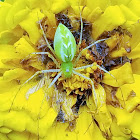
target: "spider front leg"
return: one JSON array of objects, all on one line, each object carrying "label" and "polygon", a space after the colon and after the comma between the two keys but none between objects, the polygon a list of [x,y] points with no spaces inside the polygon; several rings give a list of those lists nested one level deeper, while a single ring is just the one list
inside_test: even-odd
[{"label": "spider front leg", "polygon": [[53,56],[54,55],[52,55],[48,52],[34,52],[29,55],[34,54],[47,54],[49,58],[50,57],[51,58],[58,68],[60,68],[60,65],[57,61]]},{"label": "spider front leg", "polygon": [[[34,53],[30,53],[30,54],[26,56],[26,59],[30,57],[31,55],[38,54],[36,55],[41,54],[43,54],[46,55],[44,54],[48,55],[49,59],[50,57],[56,65],[57,68],[60,68],[60,65],[57,61],[53,56],[51,53],[47,52],[32,52]],[[21,62],[25,60],[24,58]]]},{"label": "spider front leg", "polygon": [[48,47],[51,51],[56,58],[56,56],[55,51],[53,50],[49,43],[44,31],[42,25],[41,26],[41,21],[38,22],[41,30],[44,38]]},{"label": "spider front leg", "polygon": [[50,88],[57,80],[61,75],[62,71],[61,73],[60,71],[60,69],[50,69],[48,70],[44,70],[38,71],[27,80],[24,82],[22,86],[23,86],[31,80],[36,76],[39,74],[43,73],[56,72],[60,72],[55,78],[54,79],[51,83],[48,88]]},{"label": "spider front leg", "polygon": [[[21,85],[19,89],[15,95],[11,105],[9,111],[10,112],[13,105],[14,101],[16,98],[18,94],[22,87],[36,76],[39,74],[44,73],[55,72],[59,72],[59,73],[54,79],[51,83],[48,88],[50,88],[57,80],[61,75],[63,73],[59,71],[61,70],[59,69],[50,69],[48,70],[44,70],[38,71],[27,80]],[[25,96],[28,97],[28,95]]]}]

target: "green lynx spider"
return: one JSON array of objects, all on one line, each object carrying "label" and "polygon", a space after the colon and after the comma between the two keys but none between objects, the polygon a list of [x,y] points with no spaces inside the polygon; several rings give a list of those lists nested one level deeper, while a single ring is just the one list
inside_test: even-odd
[{"label": "green lynx spider", "polygon": [[[86,79],[91,82],[93,95],[94,97],[95,105],[97,105],[97,99],[93,81],[90,78],[83,75],[77,72],[76,71],[76,70],[85,69],[89,67],[91,67],[95,65],[100,69],[114,77],[114,76],[100,66],[96,64],[93,63],[93,64],[75,68],[74,67],[76,63],[79,59],[80,58],[83,51],[90,48],[94,45],[100,42],[109,39],[103,39],[95,41],[94,43],[88,46],[81,51],[76,59],[75,63],[73,65],[72,61],[76,53],[76,51],[79,51],[79,46],[81,45],[82,39],[82,32],[83,26],[82,17],[81,20],[81,27],[80,40],[76,49],[76,42],[74,37],[70,31],[66,26],[61,23],[58,26],[55,34],[54,41],[54,50],[53,50],[48,41],[46,37],[42,26],[40,22],[39,23],[41,29],[45,40],[47,44],[47,45],[53,54],[52,56],[49,52],[34,52],[30,54],[45,54],[49,56],[53,61],[58,69],[51,69],[38,71],[27,80],[23,85],[24,85],[27,83],[37,75],[42,73],[57,72],[58,72],[58,74],[53,80],[49,86],[48,88],[49,88],[57,81],[59,77],[63,75],[66,78],[71,78],[72,74],[75,74]],[[56,58],[57,58],[62,62],[61,65],[57,62]],[[26,95],[27,99],[29,95]]]},{"label": "green lynx spider", "polygon": [[[85,48],[80,52],[79,51],[79,48],[81,44],[82,40],[82,36],[83,24],[81,15],[80,13],[81,25],[80,40],[76,48],[76,42],[74,37],[70,31],[66,26],[61,23],[60,22],[56,30],[54,40],[54,51],[52,48],[49,43],[47,39],[44,31],[40,21],[38,22],[42,31],[42,33],[48,47],[52,53],[52,54],[48,52],[34,52],[29,55],[37,54],[36,55],[40,54],[47,55],[52,59],[58,69],[49,69],[38,71],[22,84],[19,90],[27,83],[39,74],[43,73],[58,72],[57,76],[55,77],[51,83],[48,88],[49,88],[57,81],[59,77],[63,75],[66,78],[71,78],[72,74],[75,74],[86,79],[91,83],[92,87],[92,92],[94,97],[94,101],[97,108],[97,98],[94,86],[94,82],[88,77],[82,74],[77,72],[77,70],[84,69],[91,67],[95,65],[100,69],[109,74],[114,78],[115,78],[114,76],[97,64],[93,64],[75,68],[74,67],[81,56],[82,52],[85,50],[90,48],[96,44],[103,41],[107,40],[108,38],[95,41],[94,43],[90,45]],[[73,63],[72,61],[75,55],[76,55],[76,51],[79,52],[79,55],[77,57],[73,65]],[[33,92],[31,93],[27,92],[26,94],[26,98],[28,99],[30,94],[35,93]],[[11,110],[13,103],[18,93],[17,93],[14,98],[12,103],[10,109]],[[61,61],[61,65],[58,63],[56,59],[58,59]]]}]

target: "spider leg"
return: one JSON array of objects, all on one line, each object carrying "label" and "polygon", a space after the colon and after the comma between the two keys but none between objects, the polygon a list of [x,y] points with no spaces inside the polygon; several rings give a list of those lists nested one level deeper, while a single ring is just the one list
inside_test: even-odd
[{"label": "spider leg", "polygon": [[102,70],[107,73],[116,80],[116,84],[117,83],[119,88],[121,92],[122,98],[125,106],[125,104],[124,97],[122,91],[121,87],[120,87],[117,79],[109,72],[97,64],[96,64],[98,68]]},{"label": "spider leg", "polygon": [[56,56],[55,53],[55,52],[50,45],[44,31],[40,21],[38,22],[41,30],[43,34],[43,36],[46,42],[49,49],[50,49],[54,56]]},{"label": "spider leg", "polygon": [[116,78],[109,72],[97,64],[95,63],[93,63],[93,64],[80,67],[74,68],[74,70],[76,70],[85,69],[89,67],[96,66],[100,69],[104,71],[106,73],[107,73],[115,79],[117,83],[118,83]]},{"label": "spider leg", "polygon": [[51,58],[58,68],[60,68],[60,65],[57,61],[53,56],[54,55],[52,55],[48,52],[34,52],[29,55],[36,54],[47,54],[49,58],[50,57]]},{"label": "spider leg", "polygon": [[[10,107],[9,112],[10,112],[14,102],[21,88],[27,83],[31,80],[37,75],[43,73],[56,72],[60,72],[61,74],[60,69],[50,69],[48,70],[44,70],[38,71],[27,80],[22,84],[15,95]],[[54,83],[54,79],[51,84],[51,87]],[[56,79],[54,77],[55,81],[61,76],[61,75]],[[52,83],[53,83],[53,84],[52,85]],[[49,87],[50,87],[50,86],[49,85]],[[27,95],[26,94],[26,96],[27,96]]]},{"label": "spider leg", "polygon": [[62,74],[62,71],[59,73],[58,74],[53,80],[49,86],[48,88],[50,88],[57,80]]},{"label": "spider leg", "polygon": [[50,69],[48,70],[44,70],[38,71],[27,80],[26,80],[22,86],[23,86],[31,80],[37,75],[43,73],[56,72],[60,72],[60,69]]},{"label": "spider leg", "polygon": [[46,46],[48,45],[44,44],[43,45],[36,47],[39,49],[41,49],[45,47]]},{"label": "spider leg", "polygon": [[[39,121],[40,120],[40,114],[41,114],[41,111],[43,106],[43,104],[45,100],[47,95],[46,92],[44,91],[44,95],[39,109],[39,111],[37,115],[37,131],[38,133],[37,134],[38,134],[38,140],[39,140],[40,137],[39,130],[41,128],[39,126],[40,126]],[[47,77],[44,77],[44,83],[46,81]],[[47,84],[49,83],[47,82]],[[44,90],[44,89],[43,90]]]},{"label": "spider leg", "polygon": [[84,76],[84,75],[77,72],[73,70],[73,73],[79,76],[84,78],[85,79],[86,79],[91,82],[93,94],[94,95],[94,99],[96,107],[97,107],[97,101],[98,103],[97,98],[97,96],[95,91],[94,82],[88,77]]},{"label": "spider leg", "polygon": [[93,43],[82,50],[79,54],[75,61],[74,65],[76,65],[77,61],[79,60],[81,56],[83,51],[90,48],[94,45],[98,43],[106,40],[110,38],[107,38],[105,39],[98,40]]},{"label": "spider leg", "polygon": [[26,93],[26,99],[29,99],[29,96],[40,89],[41,88],[43,87],[44,83],[44,76],[36,85],[29,89]]},{"label": "spider leg", "polygon": [[39,113],[38,112],[37,117],[38,125],[37,123],[38,127],[37,130],[38,128],[38,140],[39,140],[39,136],[40,136],[39,132],[39,128],[40,124],[39,123],[41,111],[42,107],[46,97],[46,93],[44,91],[44,94],[42,102],[40,106]]},{"label": "spider leg", "polygon": [[[38,126],[38,137],[39,139],[39,134],[40,136],[39,131],[39,121],[42,107],[46,97],[46,93],[44,91],[44,96],[40,107],[39,112],[37,116]],[[61,70],[58,74],[53,80],[50,84],[48,88],[50,88],[57,80],[60,76],[61,76],[62,72]]]},{"label": "spider leg", "polygon": [[27,57],[20,62],[22,63],[25,59],[30,58],[31,55],[36,54],[45,54],[49,56],[47,57],[50,57],[59,69],[60,67],[60,65],[55,58],[56,57],[52,57],[54,56],[48,52],[32,52],[34,53],[30,53],[30,54],[26,56]]},{"label": "spider leg", "polygon": [[80,67],[74,68],[72,69],[76,70],[85,69],[89,67],[91,67],[95,65],[95,66],[97,65],[93,63],[93,64]]},{"label": "spider leg", "polygon": [[[85,69],[89,67],[96,66],[101,70],[102,70],[106,73],[107,73],[116,80],[116,82],[118,85],[119,86],[118,80],[108,71],[103,68],[97,64],[95,63],[93,63],[93,64],[80,67],[74,68],[74,70],[76,70]],[[119,87],[121,92],[123,101],[124,101],[124,96],[123,96],[121,87]],[[125,106],[125,101],[124,104]]]},{"label": "spider leg", "polygon": [[[79,52],[79,48],[82,42],[82,38],[83,30],[83,24],[81,12],[80,7],[79,6],[80,15],[80,19],[81,25],[80,29],[81,27],[80,31],[81,29],[80,34],[80,38],[77,48],[77,52]],[[83,6],[83,8],[84,8],[84,7]],[[82,10],[83,10],[83,9],[82,8]]]}]

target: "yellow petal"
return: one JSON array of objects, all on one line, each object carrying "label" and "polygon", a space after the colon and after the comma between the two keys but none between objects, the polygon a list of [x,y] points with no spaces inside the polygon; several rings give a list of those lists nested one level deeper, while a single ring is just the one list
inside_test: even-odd
[{"label": "yellow petal", "polygon": [[22,59],[27,57],[30,53],[35,52],[36,52],[34,48],[33,49],[33,45],[32,47],[25,38],[19,38],[21,39],[17,41],[14,45],[16,49],[16,52],[20,55],[20,59],[21,57]]},{"label": "yellow petal", "polygon": [[121,126],[117,125],[116,119],[114,117],[112,124],[111,123],[111,128],[110,129],[113,135],[112,138],[112,140],[128,140],[131,136],[131,130],[123,126]]},{"label": "yellow petal", "polygon": [[22,140],[26,140],[30,138],[30,134],[26,132],[21,132],[23,133],[17,132],[13,131],[15,132],[13,132],[9,134],[8,133],[8,138],[11,140],[20,140],[18,139]]},{"label": "yellow petal", "polygon": [[140,121],[140,116],[139,118],[140,114],[140,111],[136,110],[133,120],[130,126],[129,126],[132,132],[132,136],[133,136],[139,139],[140,137],[140,131],[139,127]]},{"label": "yellow petal", "polygon": [[98,7],[93,10],[91,11],[93,12],[90,12],[87,18],[88,21],[93,22],[101,15],[103,11],[102,11],[100,7]]},{"label": "yellow petal", "polygon": [[1,4],[0,9],[0,13],[2,13],[0,17],[0,22],[1,20],[0,25],[0,32],[6,30],[7,28],[6,20],[5,17],[7,16],[7,12],[8,13],[11,6],[11,5],[5,2],[0,2],[0,6]]},{"label": "yellow petal", "polygon": [[93,33],[93,37],[96,38],[105,31],[109,31],[112,30],[117,27],[123,24],[126,20],[119,6],[115,5],[117,6],[111,6],[107,7],[104,13],[94,22],[93,27],[94,28]]},{"label": "yellow petal", "polygon": [[136,14],[137,14],[138,17],[140,14],[140,8],[139,10],[140,5],[140,1],[138,0],[131,0],[128,5],[129,8]]},{"label": "yellow petal", "polygon": [[[69,4],[66,0],[54,0],[51,8],[51,11],[56,14],[60,12],[61,11],[62,11],[67,8],[68,8]],[[58,7],[59,7],[59,8],[58,9]]]},{"label": "yellow petal", "polygon": [[40,136],[43,137],[47,135],[48,131],[51,127],[53,124],[53,123],[55,120],[57,116],[57,112],[55,112],[53,108],[50,108],[46,111],[48,111],[46,115],[41,119],[39,121],[39,129],[40,127],[39,132]]},{"label": "yellow petal", "polygon": [[10,65],[12,64],[8,65],[7,65],[3,62],[7,60],[12,60],[16,59],[16,61],[16,62],[20,63],[17,61],[19,59],[17,59],[19,56],[16,52],[16,48],[15,50],[14,46],[10,45],[5,44],[7,45],[0,45],[0,57],[1,55],[0,60],[0,70],[3,74],[3,71],[5,71],[5,69],[10,69],[14,67]]},{"label": "yellow petal", "polygon": [[56,124],[55,122],[53,126],[52,124],[52,126],[48,131],[46,137],[42,140],[49,140],[47,139],[52,140],[65,140],[63,139],[68,140],[72,140],[70,139],[75,140],[77,139],[76,134],[77,133],[73,132],[67,131],[67,128],[69,124],[67,122],[65,123],[57,122]]},{"label": "yellow petal", "polygon": [[124,5],[128,5],[131,0],[122,0],[124,1],[120,0],[114,0],[110,2],[114,5],[118,5],[123,4]]},{"label": "yellow petal", "polygon": [[124,109],[119,108],[115,108],[111,106],[109,106],[109,111],[110,111],[112,115],[114,115],[117,120],[117,125],[126,126],[127,127],[133,122],[133,118],[135,114],[135,111],[131,113],[128,112]]},{"label": "yellow petal", "polygon": [[125,50],[126,49],[121,47],[120,49],[112,52],[111,55],[112,58],[118,58],[116,57],[126,56],[127,55],[127,51]]},{"label": "yellow petal", "polygon": [[106,73],[105,72],[104,77],[102,81],[102,82],[108,85],[115,86],[113,87],[118,87],[124,84],[129,84],[134,82],[132,71],[131,66],[131,64],[127,62],[128,63],[126,63],[122,66],[121,67],[110,71],[110,72],[113,76],[113,78],[110,74]]},{"label": "yellow petal", "polygon": [[96,108],[93,97],[90,96],[87,100],[87,105],[89,108],[91,112],[95,112]]},{"label": "yellow petal", "polygon": [[[78,6],[80,5],[76,6],[72,6],[73,12],[78,16],[80,16],[80,12],[82,11],[82,17],[86,19],[91,12],[89,8],[88,7],[84,7],[84,10],[83,7],[84,6]],[[83,9],[83,11],[81,10]]]},{"label": "yellow petal", "polygon": [[5,3],[13,4],[16,0],[5,0]]},{"label": "yellow petal", "polygon": [[26,18],[26,17],[28,14],[30,10],[26,7],[26,8],[16,13],[15,13],[14,17],[13,21],[14,19],[14,23],[15,25],[19,23],[25,18]]},{"label": "yellow petal", "polygon": [[[0,112],[0,121],[2,121],[4,122],[3,126],[10,128],[16,131],[20,131],[21,132],[25,130],[25,129],[32,133],[37,134],[39,133],[41,137],[44,137],[46,135],[47,131],[51,126],[55,119],[57,115],[57,112],[52,108],[50,108],[49,104],[46,102],[43,103],[42,108],[41,106],[44,96],[44,95],[43,91],[39,90],[33,94],[31,98],[29,98],[28,102],[25,98],[25,94],[26,92],[23,92],[23,89],[21,93],[21,90],[20,92],[14,101],[12,108],[12,109],[14,108],[17,110],[21,110],[19,111],[10,111],[10,113]],[[40,118],[39,120],[37,119],[40,112]],[[22,112],[21,109],[24,108],[24,109]],[[24,86],[24,91],[25,91],[25,87]],[[40,126],[40,129],[37,128]],[[39,125],[38,127],[38,123],[39,121]],[[28,113],[25,112],[27,111]],[[10,105],[11,107],[11,104]]]},{"label": "yellow petal", "polygon": [[[139,17],[130,9],[126,6],[122,4],[121,6],[120,4],[120,7],[123,13],[124,14],[127,21],[125,23],[122,27],[126,28],[127,29],[128,28],[133,24],[137,22],[138,19],[139,21]],[[130,25],[128,24],[131,23]]]},{"label": "yellow petal", "polygon": [[117,91],[116,95],[119,100],[123,100],[126,101],[127,100],[129,95],[130,95],[132,91],[131,84],[125,84],[121,86],[120,87]]},{"label": "yellow petal", "polygon": [[[132,52],[128,54],[128,57],[131,59],[135,59],[140,58],[140,43],[131,51]],[[133,62],[133,61],[132,60],[132,62]]]},{"label": "yellow petal", "polygon": [[132,37],[129,42],[130,42],[131,50],[133,50],[136,46],[137,48],[137,46],[140,42],[139,35],[140,37],[140,26],[139,21],[137,22],[136,23],[131,25],[132,26],[128,28],[128,30],[132,35]]},{"label": "yellow petal", "polygon": [[32,10],[28,16],[21,22],[19,23],[22,28],[29,34],[30,39],[33,44],[35,44],[38,40],[40,36],[39,27],[37,23],[37,21],[38,21],[44,17],[44,16],[40,11],[39,9],[36,9]]},{"label": "yellow petal", "polygon": [[[21,132],[25,130],[27,116],[26,113],[20,112],[19,113],[13,112],[8,113],[10,112],[6,113],[8,112],[4,113],[6,112],[0,112],[0,120],[3,120],[4,126],[10,128],[14,130],[19,131]],[[16,122],[15,120],[16,118]]]},{"label": "yellow petal", "polygon": [[140,99],[137,97],[133,91],[134,90],[130,88],[131,84],[126,84],[124,85],[119,88],[118,89],[116,93],[115,94],[116,98],[115,96],[116,99],[113,99],[115,98],[111,96],[114,96],[112,93],[110,94],[111,91],[107,92],[108,96],[107,97],[108,100],[106,100],[112,102],[112,100],[115,100],[116,104],[116,106],[123,108],[125,108],[127,112],[131,113],[132,112],[134,111],[139,104],[140,103]]},{"label": "yellow petal", "polygon": [[117,136],[117,137],[112,136],[112,140],[128,140],[128,138],[124,137]]},{"label": "yellow petal", "polygon": [[19,68],[15,68],[17,69],[7,71],[4,73],[3,78],[4,81],[10,81],[14,79],[19,79],[28,73],[27,72],[27,71]]},{"label": "yellow petal", "polygon": [[120,102],[121,100],[123,105],[124,104],[126,106],[124,106],[127,111],[131,113],[132,112],[137,108],[140,103],[140,94],[139,94],[140,92],[138,87],[140,80],[140,76],[138,75],[134,75],[134,77],[135,83],[131,84],[126,84],[121,86],[119,90],[117,91],[116,95]]},{"label": "yellow petal", "polygon": [[1,58],[0,56],[1,59],[5,59],[9,58],[7,59],[12,58],[10,59],[14,58],[17,58],[18,57],[16,53],[15,48],[11,45],[0,45],[0,54]]},{"label": "yellow petal", "polygon": [[138,59],[133,59],[132,62],[132,70],[134,74],[139,74],[140,76],[140,65],[139,67],[140,62],[140,58]]},{"label": "yellow petal", "polygon": [[1,133],[10,133],[12,130],[8,128],[4,127],[1,127],[0,130]]},{"label": "yellow petal", "polygon": [[134,74],[135,83],[134,83],[130,85],[131,89],[133,89],[133,90],[136,94],[136,96],[140,98],[140,90],[139,86],[140,80],[140,75]]},{"label": "yellow petal", "polygon": [[[86,138],[88,140],[97,139],[97,138],[101,140],[105,140],[105,139],[102,135],[102,134],[99,129],[96,125],[94,121],[93,123],[92,116],[88,113],[86,112],[88,111],[87,107],[84,107],[80,108],[79,118],[75,121],[77,122],[76,125],[76,129],[72,131],[69,131],[68,128],[68,123],[60,123],[58,122],[53,125],[52,128],[50,128],[47,135],[44,139],[45,140],[49,139],[50,140],[64,140],[62,139],[71,140],[71,139],[75,140],[79,139],[84,140]],[[54,130],[55,128],[55,132]]]},{"label": "yellow petal", "polygon": [[110,7],[110,1],[109,0],[103,1],[99,0],[93,1],[95,0],[87,0],[87,5],[86,3],[87,7],[88,7],[92,10],[97,9],[95,8],[99,7],[103,10],[105,10],[109,5]]},{"label": "yellow petal", "polygon": [[85,4],[85,1],[83,0],[82,1],[76,0],[72,0],[70,1],[66,1],[69,2],[71,6],[78,6],[82,3],[83,4]]},{"label": "yellow petal", "polygon": [[[14,94],[16,90],[17,92],[17,83],[18,85],[17,81],[13,81],[15,80],[9,82],[2,80],[0,80],[0,88],[1,86],[0,90],[0,94],[1,92],[0,97],[0,104],[1,108],[0,109],[1,111],[5,111],[9,110],[11,103],[11,101],[10,103],[12,96],[13,98],[13,92]],[[8,84],[8,89],[7,87]]]},{"label": "yellow petal", "polygon": [[8,137],[4,134],[0,133],[0,139],[4,140],[8,140],[10,138],[6,138]]},{"label": "yellow petal", "polygon": [[102,86],[101,85],[97,87],[99,88],[98,90],[96,89],[97,98],[98,97],[100,97],[96,99],[100,100],[98,102],[100,106],[98,106],[98,110],[96,111],[97,108],[96,107],[94,101],[95,100],[90,97],[88,98],[87,105],[90,109],[91,114],[92,113],[96,113],[94,115],[94,117],[98,123],[100,127],[101,130],[109,136],[111,136],[110,132],[109,128],[110,130],[110,126],[112,122],[112,120],[111,116],[108,111],[106,107],[105,101],[106,101],[105,91],[104,90]]},{"label": "yellow petal", "polygon": [[41,1],[35,0],[26,0],[26,2],[29,8],[32,9],[39,8],[44,11],[45,14],[45,11],[51,8],[52,2],[51,0],[39,0]]},{"label": "yellow petal", "polygon": [[11,44],[11,45],[15,43],[18,39],[14,34],[15,33],[13,33],[9,30],[7,30],[0,33],[0,44]]},{"label": "yellow petal", "polygon": [[95,115],[93,116],[95,116],[95,120],[97,121],[102,132],[103,132],[109,137],[111,137],[110,128],[110,127],[112,123],[112,118],[106,106],[105,105],[103,106],[102,107],[98,109],[97,114],[95,111]]},{"label": "yellow petal", "polygon": [[[6,17],[6,22],[8,26],[8,28],[13,28],[17,25],[18,21],[17,23],[18,20],[13,19],[16,18],[15,15],[16,14],[20,11],[24,9],[26,6],[26,2],[23,0],[18,0],[20,1],[15,1],[15,2],[10,9]],[[20,16],[24,16],[23,17],[19,17],[20,19],[19,20],[20,22],[23,18],[24,20],[24,17],[25,17],[27,12],[25,13],[23,13],[25,14]]]},{"label": "yellow petal", "polygon": [[128,110],[127,111],[131,113],[132,112],[133,112],[140,103],[140,98],[136,97],[134,97],[132,98],[127,101],[126,102],[126,106],[124,107]]},{"label": "yellow petal", "polygon": [[103,140],[105,139],[102,134],[99,130],[95,123],[94,121],[93,123],[92,116],[87,112],[87,108],[85,107],[81,107],[79,111],[80,114],[78,119],[76,120],[77,124],[76,122],[76,127],[75,131],[77,134],[78,139],[85,140],[83,139],[92,140],[94,139],[92,138],[97,139]]},{"label": "yellow petal", "polygon": [[[117,45],[118,43],[119,45],[120,40],[117,38],[119,38],[119,34],[116,34],[113,36],[114,37],[105,41],[109,47],[110,51],[114,49]],[[116,53],[118,50],[117,48],[117,50]],[[120,53],[119,55],[121,55]],[[113,52],[114,52],[114,51],[113,50]],[[112,53],[111,54],[112,56]]]}]

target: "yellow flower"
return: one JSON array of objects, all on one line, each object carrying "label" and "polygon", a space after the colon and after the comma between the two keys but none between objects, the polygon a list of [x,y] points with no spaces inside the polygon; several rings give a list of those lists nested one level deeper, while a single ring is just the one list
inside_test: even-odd
[{"label": "yellow flower", "polygon": [[[127,140],[133,138],[140,139],[140,131],[139,127],[140,119],[140,91],[139,87],[140,79],[140,68],[139,64],[140,60],[140,25],[139,21],[140,17],[140,12],[139,8],[140,4],[140,0],[124,0],[126,1],[116,0],[111,1],[93,0],[43,0],[5,0],[5,2],[0,2],[0,77],[0,139],[5,140],[13,140],[40,139],[44,140],[83,139],[91,140],[95,139],[103,140],[107,139],[118,140]],[[30,53],[44,51],[48,52],[49,50],[45,45],[46,43],[43,37],[39,24],[40,19],[46,36],[51,44],[54,40],[54,36],[58,23],[61,22],[71,28],[71,30],[77,42],[79,41],[80,27],[80,11],[83,18],[83,40],[80,48],[81,50],[96,40],[107,38],[104,43],[97,44],[90,49],[83,52],[81,57],[75,67],[83,66],[93,63],[96,65],[85,69],[81,69],[77,71],[90,79],[94,80],[95,90],[94,94],[91,89],[91,83],[86,79],[77,75],[73,75],[70,79],[60,77],[53,87],[48,88],[52,80],[56,75],[56,73],[38,75],[25,84],[25,81],[31,77],[36,72],[40,70],[47,69],[56,68],[54,62],[47,56],[32,55]],[[95,92],[98,100],[96,107],[95,100]],[[96,64],[98,64],[104,68],[99,70]]]}]

